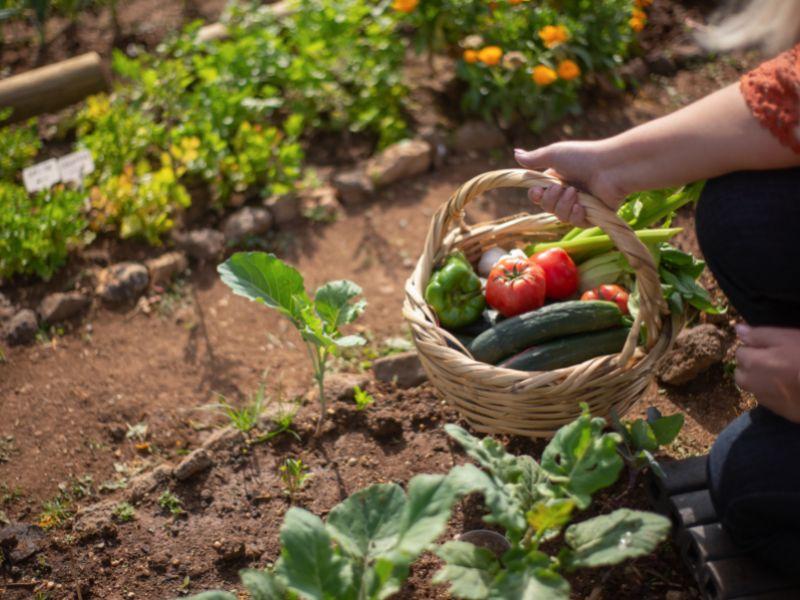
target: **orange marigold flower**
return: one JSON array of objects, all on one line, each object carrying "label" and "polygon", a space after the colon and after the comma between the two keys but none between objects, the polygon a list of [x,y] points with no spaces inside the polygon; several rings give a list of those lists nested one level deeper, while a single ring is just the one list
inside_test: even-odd
[{"label": "orange marigold flower", "polygon": [[394,0],[392,6],[395,11],[406,13],[410,13],[414,11],[418,4],[419,0]]},{"label": "orange marigold flower", "polygon": [[478,53],[476,50],[468,49],[463,52],[463,58],[466,63],[472,64],[478,61]]},{"label": "orange marigold flower", "polygon": [[542,40],[547,48],[553,48],[568,40],[570,38],[570,34],[567,28],[563,25],[548,25],[539,30],[539,36]]},{"label": "orange marigold flower", "polygon": [[537,85],[544,86],[550,85],[558,79],[556,71],[551,68],[544,65],[537,65],[532,72],[532,79]]},{"label": "orange marigold flower", "polygon": [[577,63],[569,59],[565,59],[558,64],[557,71],[558,77],[568,81],[576,78],[580,76],[581,70]]},{"label": "orange marigold flower", "polygon": [[634,8],[632,11],[632,17],[637,19],[644,20],[643,21],[647,19],[647,17],[646,13],[642,10],[638,8]]},{"label": "orange marigold flower", "polygon": [[478,60],[488,66],[494,66],[498,64],[503,56],[503,52],[501,48],[497,46],[488,46],[481,49],[478,53]]},{"label": "orange marigold flower", "polygon": [[641,32],[645,26],[645,21],[636,17],[632,17],[629,21],[629,24],[632,29],[637,32]]}]

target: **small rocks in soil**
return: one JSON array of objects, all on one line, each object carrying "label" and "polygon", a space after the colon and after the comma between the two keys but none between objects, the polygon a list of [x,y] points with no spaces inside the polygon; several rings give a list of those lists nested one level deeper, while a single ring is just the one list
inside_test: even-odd
[{"label": "small rocks in soil", "polygon": [[195,450],[185,457],[183,461],[176,467],[173,473],[174,477],[180,481],[185,481],[208,469],[213,466],[214,462],[205,450],[202,448]]},{"label": "small rocks in soil", "polygon": [[680,385],[690,382],[699,375],[724,359],[726,352],[726,336],[722,331],[712,324],[704,324],[682,331],[677,337],[674,348],[662,359],[657,368],[657,375],[663,383],[671,385]]},{"label": "small rocks in soil", "polygon": [[271,228],[273,221],[272,215],[267,208],[259,207],[251,207],[247,206],[240,209],[230,215],[225,221],[223,225],[223,230],[226,240],[229,244],[235,244],[250,237],[257,236],[264,234]]},{"label": "small rocks in soil", "polygon": [[349,206],[362,204],[370,200],[375,192],[375,186],[362,167],[338,173],[333,178],[332,183],[337,192],[339,198],[344,205]]},{"label": "small rocks in soil", "polygon": [[427,380],[427,376],[423,369],[416,351],[411,351],[388,356],[376,360],[373,364],[373,370],[377,379],[383,382],[390,383],[394,382],[401,388],[406,388],[415,387]]},{"label": "small rocks in soil", "polygon": [[502,131],[496,126],[480,121],[469,121],[460,126],[453,134],[452,144],[454,151],[464,153],[485,151],[502,147],[507,144],[506,138]]},{"label": "small rocks in soil", "polygon": [[431,165],[431,153],[432,149],[429,143],[422,139],[402,140],[390,146],[368,161],[366,168],[367,177],[378,187],[383,187],[402,180],[417,176],[427,171]]},{"label": "small rocks in soil", "polygon": [[174,277],[187,269],[188,265],[187,257],[183,252],[177,251],[165,253],[158,257],[149,260],[145,263],[149,272],[150,282],[150,286],[163,286],[169,283]]},{"label": "small rocks in soil", "polygon": [[123,262],[111,266],[101,272],[99,276],[99,283],[96,289],[97,295],[107,302],[113,304],[119,304],[134,301],[147,289],[149,282],[149,274],[146,266],[140,263],[132,262]]},{"label": "small rocks in soil", "polygon": [[0,529],[0,557],[6,556],[11,564],[25,561],[39,551],[43,545],[46,537],[44,531],[36,525],[14,524]]},{"label": "small rocks in soil", "polygon": [[209,228],[205,228],[184,232],[174,232],[173,238],[179,248],[186,252],[189,257],[201,262],[215,260],[224,252],[225,237],[222,232]]},{"label": "small rocks in soil", "polygon": [[301,209],[300,200],[294,193],[278,196],[272,196],[264,201],[264,206],[268,209],[272,219],[277,227],[281,227],[285,225],[299,220],[301,216]]},{"label": "small rocks in soil", "polygon": [[37,311],[42,321],[49,324],[55,324],[77,316],[90,306],[92,300],[89,296],[76,291],[64,293],[56,293],[50,294],[43,299],[40,304]]},{"label": "small rocks in soil", "polygon": [[29,309],[22,309],[15,314],[6,324],[4,330],[5,339],[11,345],[23,345],[32,343],[35,339],[38,328],[37,318],[35,312]]}]

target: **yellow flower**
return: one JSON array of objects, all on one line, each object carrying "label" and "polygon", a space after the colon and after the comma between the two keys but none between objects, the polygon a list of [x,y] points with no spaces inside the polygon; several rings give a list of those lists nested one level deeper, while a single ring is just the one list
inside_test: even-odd
[{"label": "yellow flower", "polygon": [[566,27],[562,25],[548,25],[539,30],[539,35],[547,48],[553,48],[568,40],[570,38],[570,34]]},{"label": "yellow flower", "polygon": [[557,71],[558,77],[568,81],[579,77],[581,73],[580,67],[573,61],[569,59],[565,59],[558,64]]},{"label": "yellow flower", "polygon": [[557,73],[551,68],[544,65],[537,65],[532,72],[532,79],[537,85],[544,86],[550,85],[558,79]]},{"label": "yellow flower", "polygon": [[472,64],[478,61],[478,53],[476,50],[468,49],[463,52],[463,58],[466,63]]},{"label": "yellow flower", "polygon": [[644,20],[634,17],[632,17],[629,21],[630,26],[634,31],[639,32],[643,30],[645,26]]},{"label": "yellow flower", "polygon": [[642,20],[642,21],[646,20],[647,16],[645,12],[642,10],[638,8],[634,8],[632,11],[632,17],[635,18]]},{"label": "yellow flower", "polygon": [[486,46],[478,52],[478,60],[488,66],[494,66],[498,64],[503,56],[503,52],[501,48],[497,46]]},{"label": "yellow flower", "polygon": [[635,0],[635,5],[639,8],[645,8],[653,4],[653,0]]},{"label": "yellow flower", "polygon": [[418,4],[419,0],[394,0],[392,6],[395,11],[406,13],[410,13],[414,11]]}]

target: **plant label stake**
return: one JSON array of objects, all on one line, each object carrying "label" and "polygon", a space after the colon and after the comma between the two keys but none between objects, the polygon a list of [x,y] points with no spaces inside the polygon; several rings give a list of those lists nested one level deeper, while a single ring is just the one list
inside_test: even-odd
[{"label": "plant label stake", "polygon": [[93,172],[95,167],[92,155],[88,150],[82,150],[65,155],[58,159],[58,164],[61,181],[65,183],[74,183],[78,185],[82,183],[84,177]]},{"label": "plant label stake", "polygon": [[48,189],[60,181],[61,176],[57,159],[50,159],[27,168],[22,171],[23,181],[26,190],[30,193]]}]

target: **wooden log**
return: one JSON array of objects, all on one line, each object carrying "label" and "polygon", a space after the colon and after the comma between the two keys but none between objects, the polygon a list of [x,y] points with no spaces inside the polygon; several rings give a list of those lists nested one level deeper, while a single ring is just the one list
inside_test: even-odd
[{"label": "wooden log", "polygon": [[109,90],[109,84],[102,67],[101,57],[95,52],[90,52],[70,59],[13,76],[0,81],[0,108],[13,108],[13,113],[7,122],[13,122],[44,113],[61,109],[82,100],[92,94]]}]

